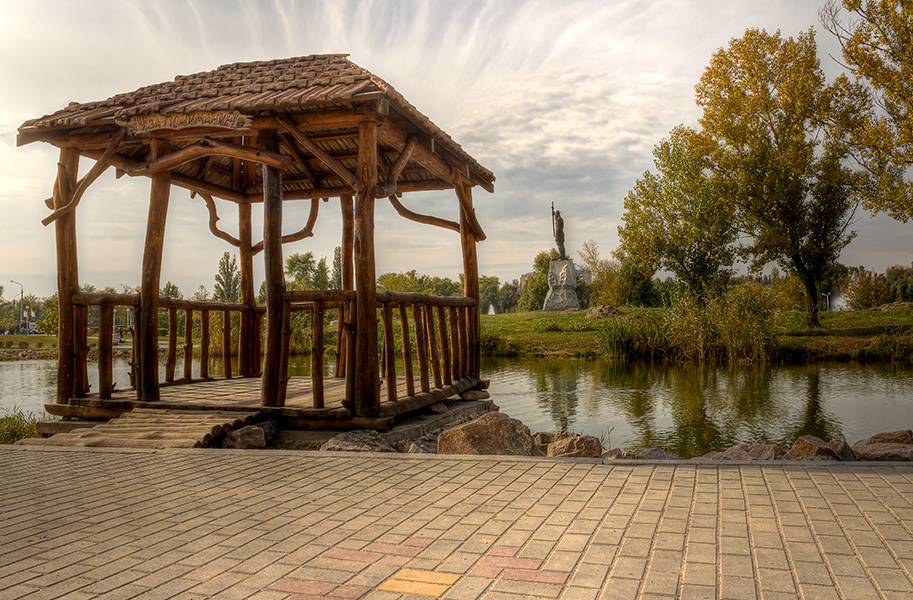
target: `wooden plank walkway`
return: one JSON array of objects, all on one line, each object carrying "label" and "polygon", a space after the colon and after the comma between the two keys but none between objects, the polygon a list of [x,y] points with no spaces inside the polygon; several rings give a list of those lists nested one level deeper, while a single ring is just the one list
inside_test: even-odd
[{"label": "wooden plank walkway", "polygon": [[[114,419],[137,408],[158,409],[179,409],[187,411],[259,411],[281,418],[287,427],[301,429],[389,429],[396,417],[457,395],[479,384],[479,379],[467,377],[442,388],[407,396],[407,380],[403,377],[397,378],[397,401],[387,401],[386,381],[380,381],[382,403],[379,416],[372,418],[354,417],[344,404],[346,386],[344,378],[324,378],[325,399],[323,408],[313,408],[311,380],[307,377],[293,377],[289,380],[285,407],[264,407],[260,405],[261,378],[241,378],[182,381],[161,385],[159,402],[139,401],[133,389],[115,391],[110,398],[100,400],[95,393],[82,398],[71,398],[69,404],[45,404],[46,411],[53,416],[83,419]],[[415,377],[414,388],[420,390],[420,381]]]},{"label": "wooden plank walkway", "polygon": [[47,438],[28,438],[21,441],[23,445],[74,446],[83,447],[150,448],[156,449],[175,448],[199,448],[215,437],[253,422],[259,415],[260,411],[213,411],[135,408],[126,414],[90,428],[74,430],[68,433],[59,433]]}]

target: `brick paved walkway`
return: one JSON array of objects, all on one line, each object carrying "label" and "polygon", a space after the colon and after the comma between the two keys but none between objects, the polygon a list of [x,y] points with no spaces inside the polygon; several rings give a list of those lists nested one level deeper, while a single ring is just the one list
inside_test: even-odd
[{"label": "brick paved walkway", "polygon": [[913,598],[913,466],[891,464],[597,464],[529,459],[504,460],[265,451],[187,450],[150,451],[0,447],[0,598],[112,598],[399,599],[518,600],[522,598],[593,599],[597,598],[850,599]]}]

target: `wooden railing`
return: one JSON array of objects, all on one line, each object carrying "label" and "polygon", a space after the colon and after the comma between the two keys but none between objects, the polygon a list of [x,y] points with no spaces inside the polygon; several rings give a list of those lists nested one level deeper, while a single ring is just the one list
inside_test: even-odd
[{"label": "wooden railing", "polygon": [[416,395],[413,368],[413,357],[409,315],[411,311],[414,330],[416,355],[421,392],[430,392],[432,383],[435,388],[443,388],[463,378],[477,374],[478,367],[475,360],[478,336],[473,326],[472,312],[476,310],[476,302],[473,298],[455,297],[442,297],[413,293],[382,292],[377,294],[378,305],[381,311],[383,336],[381,358],[381,372],[386,382],[386,400],[394,402],[398,399],[393,308],[397,307],[400,326],[401,348],[407,397]]},{"label": "wooden railing", "polygon": [[[232,312],[244,314],[251,310],[247,305],[234,303],[203,302],[169,298],[159,298],[159,308],[168,311],[168,342],[165,365],[165,383],[175,382],[178,341],[178,324],[177,311],[183,310],[185,314],[183,338],[183,380],[193,380],[193,333],[194,311],[200,312],[200,364],[197,378],[208,379],[211,341],[210,326],[210,312],[222,312],[222,357],[224,378],[232,378]],[[88,374],[88,306],[99,306],[99,320],[97,349],[98,359],[99,398],[110,398],[113,391],[113,357],[114,309],[118,306],[125,306],[134,311],[134,324],[139,308],[139,294],[98,293],[77,293],[72,296],[75,323],[74,372],[73,397],[83,397],[89,393]],[[134,335],[130,377],[130,386],[135,388],[136,356],[136,339]],[[256,335],[252,362],[256,367],[254,375],[259,374],[260,336]],[[263,307],[253,308],[254,315],[254,331],[259,332],[263,311]]]}]

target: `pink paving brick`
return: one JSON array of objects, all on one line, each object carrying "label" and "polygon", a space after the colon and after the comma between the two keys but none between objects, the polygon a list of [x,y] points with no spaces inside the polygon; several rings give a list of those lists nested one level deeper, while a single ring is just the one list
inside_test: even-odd
[{"label": "pink paving brick", "polygon": [[470,571],[468,575],[475,577],[479,577],[493,579],[497,578],[501,574],[502,568],[494,566],[476,565]]},{"label": "pink paving brick", "polygon": [[519,549],[519,547],[505,546],[495,546],[488,550],[488,556],[513,557]]},{"label": "pink paving brick", "polygon": [[426,548],[430,545],[435,541],[433,538],[422,537],[418,536],[413,536],[402,543],[406,546],[411,546],[423,548]]},{"label": "pink paving brick", "polygon": [[379,553],[392,555],[407,556],[414,557],[422,551],[422,548],[418,547],[411,547],[388,544],[380,543],[372,543],[364,549],[370,553]]},{"label": "pink paving brick", "polygon": [[268,589],[273,590],[301,594],[320,595],[328,593],[338,586],[336,584],[290,579],[282,579],[270,585]]},{"label": "pink paving brick", "polygon": [[369,563],[373,563],[384,556],[378,553],[354,550],[350,550],[338,548],[333,548],[321,554],[323,557],[356,562]]},{"label": "pink paving brick", "polygon": [[541,567],[542,561],[535,559],[526,559],[495,556],[486,556],[481,559],[478,564],[485,566],[491,566],[503,568],[509,568],[535,570]]},{"label": "pink paving brick", "polygon": [[301,594],[294,594],[291,596],[289,596],[287,600],[326,600],[331,597],[323,595]]},{"label": "pink paving brick", "polygon": [[331,596],[334,598],[343,598],[352,600],[360,598],[372,590],[366,587],[350,585],[341,585],[332,592]]},{"label": "pink paving brick", "polygon": [[521,569],[505,569],[502,576],[505,579],[530,582],[562,585],[566,583],[568,576],[566,573],[561,573],[545,571],[537,571]]},{"label": "pink paving brick", "polygon": [[403,556],[387,555],[380,559],[377,564],[401,567],[404,566],[412,560],[412,556]]}]

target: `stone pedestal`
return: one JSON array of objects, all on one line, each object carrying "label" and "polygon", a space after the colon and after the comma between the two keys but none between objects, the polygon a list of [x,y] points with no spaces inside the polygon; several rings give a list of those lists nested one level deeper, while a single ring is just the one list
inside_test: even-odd
[{"label": "stone pedestal", "polygon": [[550,262],[548,279],[549,287],[543,306],[544,311],[561,311],[569,309],[580,309],[579,302],[576,293],[577,278],[573,261],[557,259]]}]

